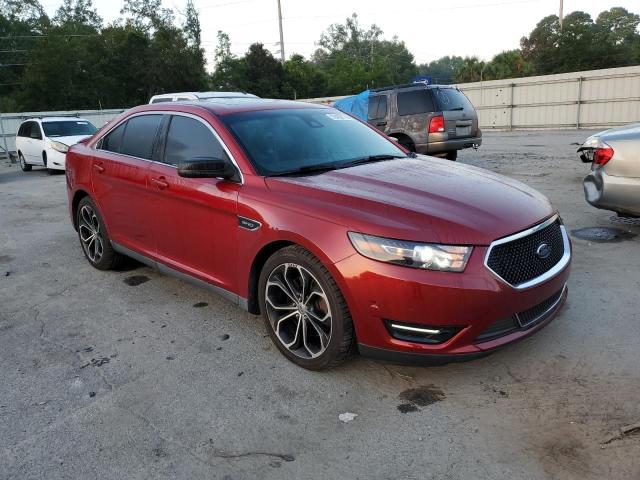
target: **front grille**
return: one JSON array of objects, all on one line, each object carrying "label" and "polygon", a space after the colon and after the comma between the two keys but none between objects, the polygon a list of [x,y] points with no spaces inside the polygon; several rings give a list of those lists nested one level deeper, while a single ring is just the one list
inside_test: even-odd
[{"label": "front grille", "polygon": [[547,316],[548,313],[551,313],[552,308],[559,300],[564,290],[561,290],[551,297],[537,305],[518,314],[517,319],[522,328],[529,328]]},{"label": "front grille", "polygon": [[[494,245],[491,249],[487,262],[487,266],[502,279],[511,285],[516,286],[537,278],[552,269],[562,258],[564,254],[564,244],[560,221],[556,221],[542,229],[529,235],[504,243]],[[542,244],[547,244],[551,250],[547,258],[542,258],[535,253]]]},{"label": "front grille", "polygon": [[495,321],[486,329],[479,334],[475,339],[475,343],[482,343],[502,337],[519,330],[522,331],[530,329],[544,320],[555,310],[564,291],[565,287],[547,299],[531,308],[517,314],[511,317],[506,317]]}]

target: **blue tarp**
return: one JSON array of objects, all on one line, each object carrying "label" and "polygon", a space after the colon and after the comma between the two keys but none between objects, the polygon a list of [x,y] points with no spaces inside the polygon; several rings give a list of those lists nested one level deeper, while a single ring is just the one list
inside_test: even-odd
[{"label": "blue tarp", "polygon": [[333,104],[334,107],[346,113],[348,113],[362,120],[367,121],[368,113],[368,108],[369,90],[366,90],[357,95],[344,98],[337,101]]}]

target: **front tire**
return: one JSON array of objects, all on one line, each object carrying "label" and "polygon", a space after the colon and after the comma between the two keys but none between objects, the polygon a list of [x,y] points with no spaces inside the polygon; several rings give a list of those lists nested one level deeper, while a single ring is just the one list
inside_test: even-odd
[{"label": "front tire", "polygon": [[20,151],[19,156],[19,161],[21,169],[24,172],[28,172],[32,170],[32,165],[26,163],[26,161],[22,153]]},{"label": "front tire", "polygon": [[301,367],[312,370],[320,370],[338,366],[348,358],[354,343],[354,331],[351,317],[345,300],[338,286],[328,270],[316,257],[300,246],[290,246],[276,252],[266,262],[261,273],[259,283],[259,300],[266,327],[272,340],[285,357]]},{"label": "front tire", "polygon": [[90,264],[95,268],[101,270],[108,270],[117,267],[121,262],[122,256],[115,251],[112,246],[102,218],[94,202],[88,197],[84,197],[79,203],[76,214],[77,218],[78,233],[83,252]]}]

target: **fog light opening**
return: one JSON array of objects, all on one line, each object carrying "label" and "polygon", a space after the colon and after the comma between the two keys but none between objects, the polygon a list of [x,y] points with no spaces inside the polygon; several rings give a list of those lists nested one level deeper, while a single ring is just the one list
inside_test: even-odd
[{"label": "fog light opening", "polygon": [[385,319],[384,323],[387,330],[392,337],[399,340],[416,343],[431,344],[441,344],[453,338],[463,327],[448,327],[414,324],[412,324]]}]

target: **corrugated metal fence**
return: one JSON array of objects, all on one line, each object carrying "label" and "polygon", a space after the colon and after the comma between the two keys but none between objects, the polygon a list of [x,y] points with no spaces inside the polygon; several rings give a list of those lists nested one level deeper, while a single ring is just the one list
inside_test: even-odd
[{"label": "corrugated metal fence", "polygon": [[5,157],[4,151],[15,152],[15,137],[19,127],[23,120],[29,118],[50,116],[79,117],[86,119],[99,128],[111,120],[125,110],[122,109],[114,109],[110,110],[93,110],[42,112],[8,113],[0,115],[0,158]]},{"label": "corrugated metal fence", "polygon": [[[461,84],[457,86],[469,97],[477,110],[481,128],[506,130],[513,129],[528,129],[587,128],[613,126],[640,121],[640,66],[578,72],[562,74]],[[305,100],[314,103],[331,103],[342,97],[328,97]]]}]

